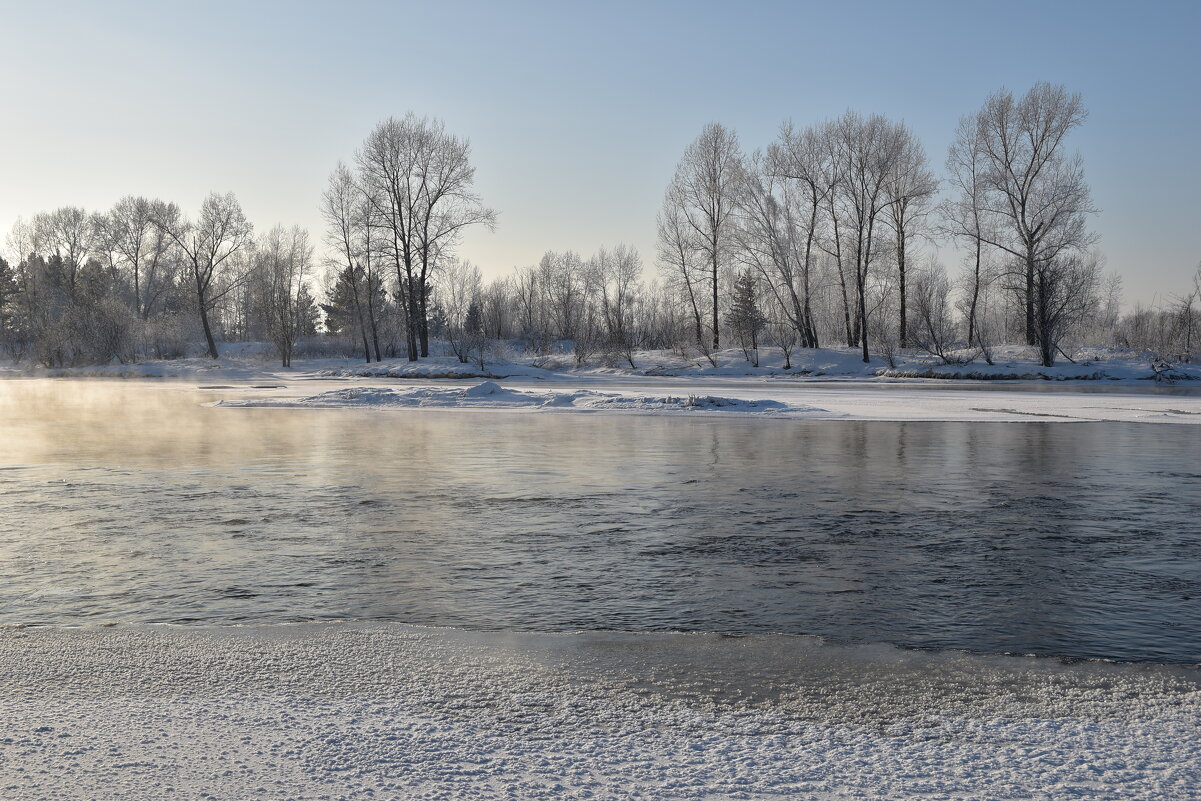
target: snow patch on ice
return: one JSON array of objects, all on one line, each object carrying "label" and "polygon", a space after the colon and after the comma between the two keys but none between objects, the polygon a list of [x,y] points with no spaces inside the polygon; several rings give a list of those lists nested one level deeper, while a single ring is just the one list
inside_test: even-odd
[{"label": "snow patch on ice", "polygon": [[802,416],[829,412],[816,407],[767,399],[750,400],[706,395],[644,395],[603,392],[585,389],[565,392],[534,392],[505,387],[490,380],[469,388],[421,387],[392,388],[366,387],[343,388],[301,398],[274,397],[218,401],[217,406],[247,407],[347,408],[360,407],[511,409],[611,412],[633,412],[647,414],[709,412],[786,416]]}]

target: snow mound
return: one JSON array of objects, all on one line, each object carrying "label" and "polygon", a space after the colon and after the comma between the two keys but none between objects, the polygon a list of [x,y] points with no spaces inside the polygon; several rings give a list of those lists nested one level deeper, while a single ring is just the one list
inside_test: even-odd
[{"label": "snow mound", "polygon": [[476,386],[465,390],[461,392],[462,397],[469,398],[492,396],[507,392],[504,388],[492,381],[486,381]]},{"label": "snow mound", "polygon": [[829,412],[810,406],[765,399],[750,400],[704,395],[636,395],[583,389],[564,392],[531,392],[505,387],[493,381],[486,381],[466,389],[431,387],[383,388],[379,387],[353,387],[334,390],[303,398],[277,397],[219,401],[218,406],[251,407],[349,408],[360,407],[505,409],[609,412],[630,412],[647,414],[707,412],[794,416]]}]

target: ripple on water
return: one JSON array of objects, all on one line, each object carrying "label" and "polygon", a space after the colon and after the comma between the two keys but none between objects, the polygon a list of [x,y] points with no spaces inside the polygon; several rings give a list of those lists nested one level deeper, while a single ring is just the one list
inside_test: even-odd
[{"label": "ripple on water", "polygon": [[385,432],[366,428],[363,416],[328,413],[245,415],[200,406],[185,392],[163,397],[47,401],[46,441],[31,433],[0,481],[0,623],[75,623],[105,621],[244,623],[364,618],[482,629],[612,629],[806,633],[848,642],[886,642],[928,648],[1190,662],[1201,661],[1201,565],[1201,497],[1195,465],[1201,429],[1110,424],[1084,426],[736,421],[500,415],[465,431],[462,417],[395,413]]}]

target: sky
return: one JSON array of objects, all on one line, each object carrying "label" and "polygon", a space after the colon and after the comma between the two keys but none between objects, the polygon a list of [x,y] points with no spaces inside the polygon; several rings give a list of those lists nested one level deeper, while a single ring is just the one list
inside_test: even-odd
[{"label": "sky", "polygon": [[[785,119],[804,126],[854,109],[904,120],[924,142],[932,165],[940,174],[958,120],[1003,86],[1019,94],[1042,79],[1081,93],[1091,115],[1068,144],[1081,153],[1099,213],[1092,221],[1110,269],[1123,275],[1127,304],[1157,302],[1185,289],[1201,255],[1201,2],[742,2],[301,2],[85,3],[0,0],[0,234],[19,218],[67,204],[103,211],[125,194],[163,197],[193,213],[210,191],[234,191],[256,228],[300,224],[320,239],[319,197],[336,162],[349,159],[376,122],[411,111],[440,118],[451,132],[470,138],[479,194],[500,214],[496,232],[472,231],[459,251],[491,277],[534,262],[548,249],[590,253],[602,245],[632,244],[653,272],[656,212],[680,154],[706,123],[716,120],[736,130],[747,152],[769,145]],[[945,248],[938,255],[953,269],[959,255]]]}]

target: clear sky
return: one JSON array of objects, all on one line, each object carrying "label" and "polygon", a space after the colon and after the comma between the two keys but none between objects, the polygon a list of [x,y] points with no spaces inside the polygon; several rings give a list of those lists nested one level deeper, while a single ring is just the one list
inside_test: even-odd
[{"label": "clear sky", "polygon": [[17,217],[66,204],[104,210],[125,193],[164,197],[193,212],[208,191],[235,191],[256,227],[300,223],[319,235],[318,197],[337,159],[348,159],[375,122],[410,110],[437,117],[473,143],[478,189],[500,215],[496,233],[471,233],[461,251],[490,275],[535,262],[545,249],[591,250],[625,241],[653,260],[656,210],[681,151],[710,120],[736,129],[747,151],[767,144],[787,117],[803,125],[855,108],[903,119],[919,134],[939,171],[957,121],[1003,85],[1019,93],[1043,79],[1082,93],[1091,116],[1070,144],[1082,153],[1100,215],[1094,221],[1110,268],[1124,275],[1127,302],[1147,302],[1183,289],[1201,257],[1201,2],[796,2],[443,2],[437,3],[55,2],[0,0],[0,232],[6,233]]}]

